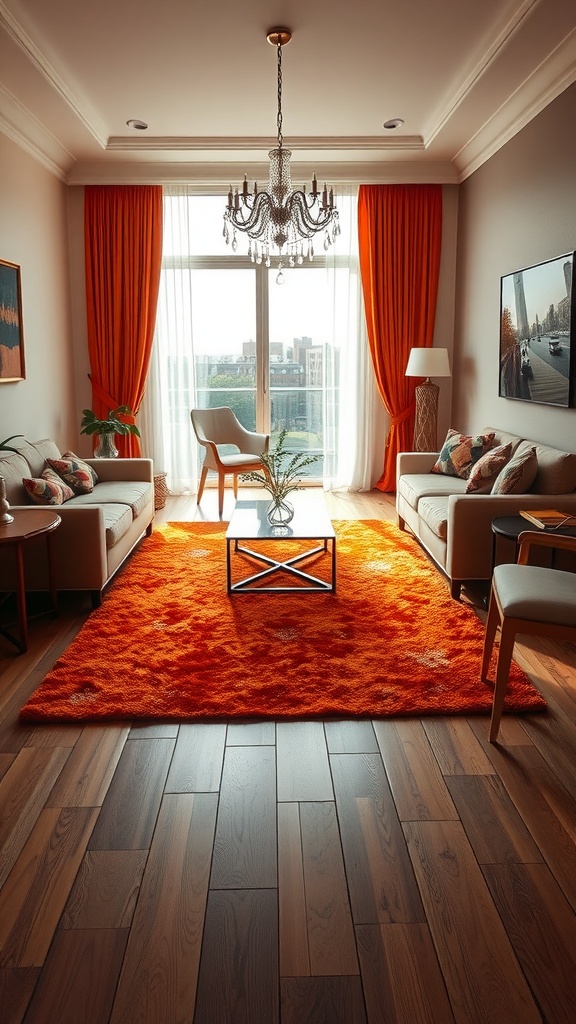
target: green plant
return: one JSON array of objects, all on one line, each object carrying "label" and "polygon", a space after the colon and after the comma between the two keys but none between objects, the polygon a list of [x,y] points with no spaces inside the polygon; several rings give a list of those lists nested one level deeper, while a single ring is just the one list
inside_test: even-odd
[{"label": "green plant", "polygon": [[23,437],[24,435],[20,434],[16,434],[10,436],[4,440],[0,442],[0,450],[9,451],[13,453],[18,453],[17,449],[7,443],[17,437]]},{"label": "green plant", "polygon": [[127,405],[123,405],[110,411],[106,419],[98,419],[93,411],[88,409],[83,410],[83,418],[81,422],[80,433],[87,434],[118,434],[122,435],[131,434],[141,437],[138,427],[134,424],[130,424],[119,419],[119,415],[133,415],[130,409]]},{"label": "green plant", "polygon": [[285,448],[287,430],[282,430],[278,438],[277,444],[271,451],[263,453],[260,457],[265,468],[263,472],[255,471],[241,475],[244,481],[260,483],[269,493],[275,501],[283,501],[290,492],[301,489],[299,474],[309,465],[316,461],[316,457],[306,455],[302,452],[293,452]]}]

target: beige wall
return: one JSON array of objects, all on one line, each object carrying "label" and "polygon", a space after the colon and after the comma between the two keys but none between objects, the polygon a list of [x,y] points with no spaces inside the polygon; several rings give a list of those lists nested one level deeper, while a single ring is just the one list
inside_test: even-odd
[{"label": "beige wall", "polygon": [[32,440],[50,436],[64,447],[76,444],[78,429],[74,407],[73,349],[70,307],[67,225],[67,187],[4,135],[0,133],[0,258],[21,266],[22,307],[26,378],[23,382],[0,383],[0,440],[19,431]]},{"label": "beige wall", "polygon": [[456,290],[455,365],[452,414],[453,426],[469,432],[490,425],[576,452],[576,409],[564,409],[498,397],[500,277],[511,272],[576,250],[576,84],[570,87],[460,187]]}]

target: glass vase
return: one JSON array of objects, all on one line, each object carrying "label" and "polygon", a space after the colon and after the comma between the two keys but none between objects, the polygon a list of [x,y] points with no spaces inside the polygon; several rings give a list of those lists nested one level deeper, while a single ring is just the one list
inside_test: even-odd
[{"label": "glass vase", "polygon": [[115,445],[115,433],[103,433],[98,436],[98,443],[95,449],[94,454],[95,458],[109,459],[118,457],[119,452]]},{"label": "glass vase", "polygon": [[277,496],[272,496],[272,500],[267,511],[267,518],[270,525],[274,526],[287,525],[292,519],[294,515],[294,508],[288,501]]}]

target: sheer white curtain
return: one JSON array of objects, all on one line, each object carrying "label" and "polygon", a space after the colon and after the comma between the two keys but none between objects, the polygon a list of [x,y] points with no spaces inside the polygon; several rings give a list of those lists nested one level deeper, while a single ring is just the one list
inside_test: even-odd
[{"label": "sheer white curtain", "polygon": [[[339,360],[326,361],[324,403],[324,441],[327,452],[336,452],[336,459],[325,458],[325,489],[368,491],[381,474],[388,417],[376,387],[366,335],[357,248],[357,196],[342,193],[339,208],[342,231],[336,245],[327,252],[327,271],[331,297],[331,323],[326,330],[339,354]],[[171,200],[165,204],[164,251],[156,329],[146,392],[139,416],[143,453],[153,458],[157,471],[166,471],[168,489],[174,494],[196,493],[198,478],[197,450],[190,423],[190,411],[196,404],[191,278],[189,271],[191,244],[190,208],[186,200],[189,190],[184,186],[165,190]]]},{"label": "sheer white curtain", "polygon": [[352,194],[347,193],[347,201],[338,203],[341,232],[336,244],[327,251],[327,263],[332,299],[332,330],[335,344],[340,352],[339,365],[333,364],[327,369],[333,378],[326,381],[326,395],[339,389],[339,402],[325,409],[325,429],[328,449],[336,452],[334,474],[325,476],[324,489],[332,490],[368,491],[382,474],[384,447],[389,418],[378,392],[368,344],[358,257],[357,212],[357,190]]},{"label": "sheer white curtain", "polygon": [[195,386],[194,343],[192,327],[192,281],[188,269],[174,264],[189,254],[190,225],[189,190],[185,186],[166,189],[171,201],[164,203],[164,252],[159,295],[156,327],[146,391],[139,415],[143,454],[153,459],[156,468],[167,473],[167,487],[172,494],[196,493],[198,480],[197,450],[190,419],[190,410],[196,405]]}]

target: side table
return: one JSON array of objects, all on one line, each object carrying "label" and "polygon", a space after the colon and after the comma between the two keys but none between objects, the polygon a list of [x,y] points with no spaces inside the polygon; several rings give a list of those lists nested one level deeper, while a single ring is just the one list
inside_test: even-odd
[{"label": "side table", "polygon": [[0,627],[0,633],[12,642],[23,653],[28,649],[28,630],[23,549],[26,543],[33,538],[42,535],[46,536],[50,592],[53,612],[57,614],[57,599],[52,542],[53,533],[61,522],[60,516],[47,509],[11,509],[10,513],[13,517],[13,522],[0,526],[0,546],[13,546],[15,550],[17,577],[16,592],[20,640],[15,639],[7,629]]},{"label": "side table", "polygon": [[[495,564],[496,552],[496,541],[498,536],[514,541],[516,546],[516,558],[518,550],[518,538],[521,533],[528,531],[539,532],[538,528],[532,524],[520,514],[505,516],[495,518],[492,523],[492,531],[494,536],[493,565]],[[576,536],[576,527],[564,527],[566,528],[551,530],[542,530],[543,533],[567,536]],[[551,557],[554,559],[554,552]]]}]

